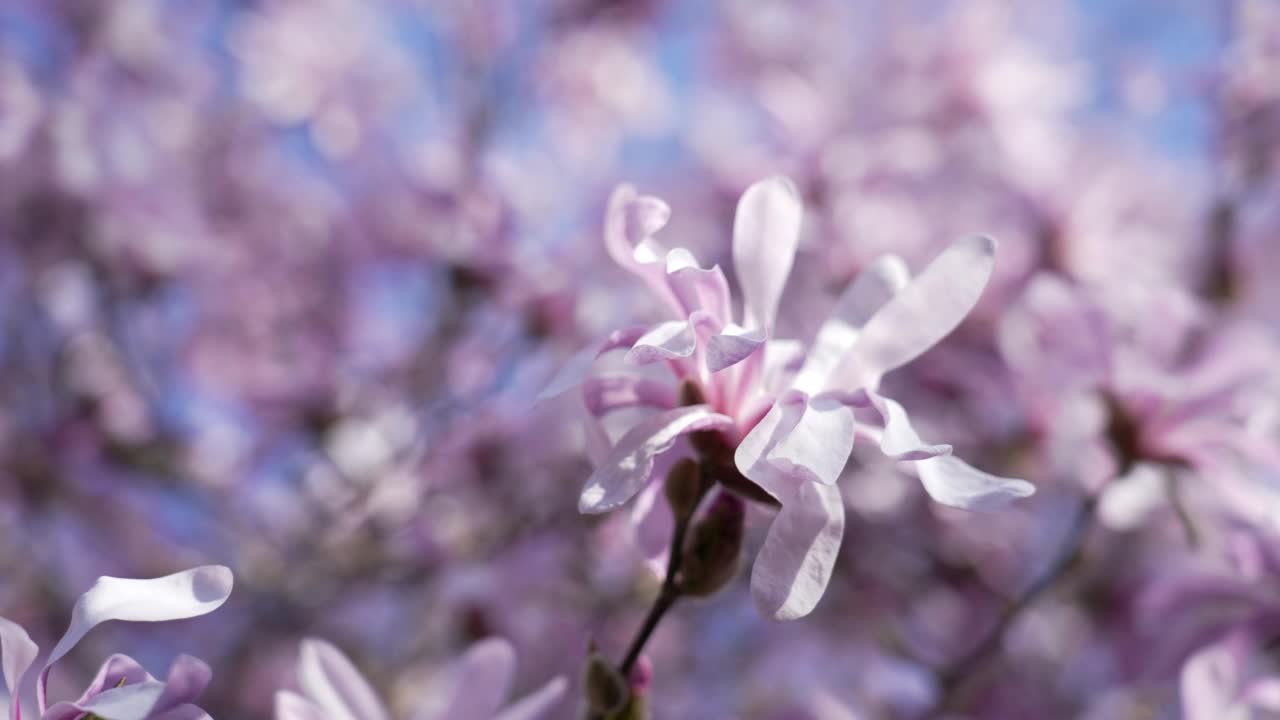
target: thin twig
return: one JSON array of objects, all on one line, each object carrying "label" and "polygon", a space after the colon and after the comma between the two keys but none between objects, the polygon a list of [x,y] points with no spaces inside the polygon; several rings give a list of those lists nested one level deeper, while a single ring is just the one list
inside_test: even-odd
[{"label": "thin twig", "polygon": [[676,521],[673,533],[671,550],[666,573],[660,592],[644,621],[631,643],[619,667],[620,674],[626,678],[641,654],[645,645],[667,611],[674,605],[680,594],[676,582],[677,575],[683,560],[683,544],[689,521],[687,518]]},{"label": "thin twig", "polygon": [[1090,496],[1082,501],[1064,541],[1052,563],[1016,598],[1008,605],[985,636],[965,654],[937,673],[940,686],[940,697],[927,716],[934,717],[949,709],[968,680],[976,675],[981,668],[997,649],[1009,627],[1024,611],[1055,585],[1080,558],[1095,512],[1096,496]]}]

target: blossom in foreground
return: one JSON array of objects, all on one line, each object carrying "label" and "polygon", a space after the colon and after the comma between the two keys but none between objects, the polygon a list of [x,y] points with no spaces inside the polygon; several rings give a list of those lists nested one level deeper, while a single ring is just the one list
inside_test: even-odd
[{"label": "blossom in foreground", "polygon": [[[54,664],[69,653],[76,644],[97,625],[112,620],[153,622],[198,617],[219,608],[229,596],[234,582],[230,569],[220,566],[205,566],[154,579],[129,579],[102,577],[77,600],[68,630],[56,644],[35,679],[37,716],[43,720],[74,720],[88,716],[109,720],[197,720],[210,717],[193,703],[211,679],[211,671],[205,663],[187,655],[177,657],[163,681],[154,678],[129,656],[117,654],[107,659],[79,699],[48,704],[47,680]],[[21,626],[0,617],[0,651],[4,680],[10,695],[10,720],[23,719],[23,690],[39,649]]]},{"label": "blossom in foreground", "polygon": [[[563,696],[568,682],[563,678],[555,678],[538,690],[509,705],[504,705],[514,677],[515,652],[506,640],[490,638],[475,644],[422,694],[415,707],[414,720],[535,720],[546,717]],[[390,716],[370,685],[343,653],[330,643],[316,638],[302,641],[298,671],[298,677],[302,692],[280,691],[276,694],[275,715],[277,720],[388,720]]]},{"label": "blossom in foreground", "polygon": [[[978,235],[954,242],[913,281],[902,259],[888,255],[877,260],[847,288],[807,349],[798,341],[775,337],[776,315],[799,240],[804,209],[791,181],[774,177],[747,188],[738,205],[733,234],[733,257],[743,297],[741,323],[734,316],[727,279],[719,267],[702,268],[686,248],[665,249],[654,237],[670,217],[667,204],[625,186],[612,195],[605,226],[606,246],[615,260],[642,279],[675,317],[651,327],[620,330],[572,361],[544,394],[563,392],[581,381],[588,411],[599,420],[619,410],[644,408],[654,412],[624,432],[602,458],[579,498],[581,512],[608,512],[641,493],[641,539],[665,537],[651,516],[662,508],[653,498],[655,463],[689,433],[713,431],[733,450],[732,471],[750,479],[782,505],[753,569],[753,593],[760,611],[777,619],[795,619],[812,611],[827,585],[843,533],[844,509],[837,483],[858,434],[871,439],[892,459],[912,462],[926,490],[937,502],[966,509],[989,510],[1034,492],[1030,483],[981,473],[951,455],[951,446],[925,443],[912,427],[904,407],[877,392],[882,376],[917,357],[952,331],[977,303],[994,266],[995,241]],[[635,372],[590,375],[592,364],[599,355],[622,348]],[[672,377],[667,383],[637,368],[648,365],[666,366]],[[692,385],[696,404],[680,397]]]}]

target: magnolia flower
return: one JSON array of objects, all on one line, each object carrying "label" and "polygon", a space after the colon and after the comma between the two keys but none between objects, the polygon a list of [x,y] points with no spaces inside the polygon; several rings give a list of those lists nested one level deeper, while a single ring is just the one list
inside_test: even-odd
[{"label": "magnolia flower", "polygon": [[[220,566],[205,566],[155,579],[126,579],[102,576],[75,604],[69,628],[52,650],[35,680],[36,710],[41,720],[76,720],[87,716],[107,720],[197,720],[210,717],[193,703],[211,679],[211,669],[200,660],[183,654],[174,661],[164,681],[155,679],[130,657],[117,654],[107,659],[79,699],[48,704],[46,695],[49,672],[88,632],[101,623],[112,620],[156,622],[197,617],[219,608],[229,596],[234,582],[230,569]],[[21,626],[0,617],[0,651],[4,680],[10,695],[10,720],[23,719],[22,693],[39,648]]]},{"label": "magnolia flower", "polygon": [[[715,430],[732,449],[737,470],[782,504],[752,571],[753,594],[760,610],[775,619],[794,619],[811,612],[826,587],[843,534],[844,507],[836,484],[858,435],[872,439],[891,458],[912,462],[927,492],[940,503],[973,510],[989,510],[1034,491],[1030,483],[985,474],[951,456],[951,446],[925,443],[913,429],[904,407],[877,392],[881,377],[923,353],[957,326],[977,302],[993,269],[995,242],[979,235],[954,242],[913,281],[902,259],[888,255],[877,260],[849,286],[809,346],[775,336],[774,322],[799,239],[804,209],[791,181],[774,177],[747,188],[738,205],[733,234],[733,258],[743,296],[741,323],[735,319],[726,278],[720,267],[702,268],[686,248],[665,249],[654,237],[670,217],[667,204],[624,185],[611,196],[605,227],[605,243],[614,260],[646,282],[675,318],[650,327],[621,330],[573,359],[543,395],[563,392],[581,381],[587,408],[596,419],[622,409],[642,407],[655,412],[626,431],[605,454],[581,494],[579,508],[586,513],[608,512],[641,493],[641,539],[661,537],[664,524],[650,519],[663,503],[653,501],[657,461],[689,433]],[[589,376],[596,357],[621,348],[629,365],[665,364],[672,377],[669,384],[642,372]],[[681,406],[677,387],[695,385],[701,403]]]},{"label": "magnolia flower", "polygon": [[[535,720],[546,716],[561,698],[567,686],[565,678],[555,678],[538,690],[514,703],[503,707],[514,676],[515,652],[506,640],[491,638],[476,643],[450,668],[427,688],[415,707],[414,720]],[[339,649],[324,640],[309,639],[302,641],[298,672],[303,694],[280,690],[276,695],[275,714],[277,720],[388,720],[390,716],[367,681]]]}]

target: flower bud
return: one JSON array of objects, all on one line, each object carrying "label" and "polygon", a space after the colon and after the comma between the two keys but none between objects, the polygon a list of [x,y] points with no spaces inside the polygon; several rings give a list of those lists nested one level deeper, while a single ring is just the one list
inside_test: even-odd
[{"label": "flower bud", "polygon": [[693,525],[685,545],[680,581],[680,589],[683,594],[699,597],[710,596],[725,586],[735,575],[744,533],[745,507],[743,501],[731,493],[721,491],[705,514]]},{"label": "flower bud", "polygon": [[708,486],[704,478],[697,461],[690,458],[686,458],[677,462],[667,474],[664,486],[664,493],[677,521],[684,522],[692,515]]},{"label": "flower bud", "polygon": [[627,683],[620,673],[597,652],[593,650],[589,656],[583,685],[587,707],[585,717],[592,719],[599,718],[615,718],[626,707],[630,694]]},{"label": "flower bud", "polygon": [[704,393],[698,383],[692,380],[687,379],[682,381],[679,387],[678,398],[678,404],[681,406],[689,406],[705,404],[707,401]]}]

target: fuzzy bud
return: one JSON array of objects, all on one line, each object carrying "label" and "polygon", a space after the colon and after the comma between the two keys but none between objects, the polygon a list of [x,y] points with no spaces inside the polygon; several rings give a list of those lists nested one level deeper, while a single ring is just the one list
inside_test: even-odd
[{"label": "fuzzy bud", "polygon": [[692,515],[708,486],[696,460],[686,458],[677,462],[667,474],[664,485],[664,493],[677,521],[684,522]]},{"label": "fuzzy bud", "polygon": [[699,597],[710,596],[725,586],[735,576],[744,533],[745,506],[742,500],[731,493],[720,492],[704,515],[693,525],[685,545],[683,564],[681,571],[680,589],[683,594]]},{"label": "fuzzy bud", "polygon": [[594,651],[589,655],[583,685],[587,707],[585,718],[612,718],[619,717],[619,713],[625,709],[631,694],[626,681],[619,672],[598,653]]}]

